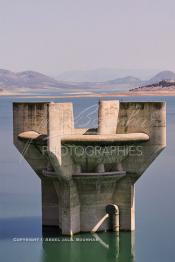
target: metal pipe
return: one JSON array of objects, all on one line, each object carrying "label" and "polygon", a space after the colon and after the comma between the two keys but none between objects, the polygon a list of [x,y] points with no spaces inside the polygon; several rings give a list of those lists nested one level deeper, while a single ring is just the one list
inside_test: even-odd
[{"label": "metal pipe", "polygon": [[119,230],[119,209],[117,205],[113,204],[110,204],[106,206],[106,212],[109,216],[110,221],[112,225],[112,230],[116,232],[120,231]]}]

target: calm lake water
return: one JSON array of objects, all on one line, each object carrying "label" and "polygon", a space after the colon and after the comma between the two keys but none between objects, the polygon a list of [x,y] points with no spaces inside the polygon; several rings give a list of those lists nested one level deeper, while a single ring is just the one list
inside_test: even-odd
[{"label": "calm lake water", "polygon": [[[16,262],[20,261],[31,262],[56,262],[60,261],[69,262],[92,261],[145,262],[164,262],[175,261],[175,212],[174,208],[175,196],[175,97],[122,98],[123,101],[167,101],[167,147],[152,164],[136,184],[136,232],[132,234],[128,233],[120,233],[119,236],[114,233],[84,234],[75,235],[72,239],[63,237],[57,237],[56,241],[49,242],[47,238],[42,242],[41,205],[41,196],[40,181],[31,168],[21,156],[13,145],[12,130],[12,101],[51,101],[48,99],[19,99],[10,98],[0,98],[0,261],[5,262]],[[92,127],[96,126],[98,98],[88,98],[74,99],[52,99],[52,101],[70,101],[74,103],[74,110],[76,126],[88,126]],[[39,238],[36,242],[29,241],[27,242],[27,238]],[[16,242],[20,238],[25,238],[24,241]]]}]

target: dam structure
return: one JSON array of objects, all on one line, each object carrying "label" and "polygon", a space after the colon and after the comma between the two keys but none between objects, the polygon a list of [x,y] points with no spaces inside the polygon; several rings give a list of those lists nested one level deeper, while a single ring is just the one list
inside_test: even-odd
[{"label": "dam structure", "polygon": [[142,175],[159,154],[166,146],[166,106],[164,102],[121,102],[117,100],[107,101],[99,101],[98,114],[98,126],[95,128],[74,128],[73,103],[55,103],[51,102],[13,103],[13,110],[14,138],[14,144],[41,180],[42,204],[42,222],[43,226],[55,226],[59,228],[63,235],[71,235],[78,232],[119,231],[135,231],[135,183]]}]

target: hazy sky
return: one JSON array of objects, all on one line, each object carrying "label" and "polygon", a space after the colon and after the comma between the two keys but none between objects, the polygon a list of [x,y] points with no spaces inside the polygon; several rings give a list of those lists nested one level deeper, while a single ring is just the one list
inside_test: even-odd
[{"label": "hazy sky", "polygon": [[121,68],[171,69],[175,71],[175,59],[174,55],[175,51],[175,0],[0,0],[0,67],[16,71],[27,70],[37,70],[41,72],[56,75],[67,70],[80,70],[92,69],[100,67]]}]

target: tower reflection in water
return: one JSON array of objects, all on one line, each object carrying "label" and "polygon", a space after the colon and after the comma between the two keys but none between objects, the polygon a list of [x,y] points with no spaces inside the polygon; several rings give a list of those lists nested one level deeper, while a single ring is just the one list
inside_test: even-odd
[{"label": "tower reflection in water", "polygon": [[67,237],[51,237],[50,240],[47,236],[43,242],[43,258],[42,262],[56,262],[60,261],[71,262],[77,261],[85,262],[93,261],[110,262],[114,261],[119,262],[135,262],[135,234],[128,232],[123,232],[119,234],[109,232],[105,233],[91,234],[87,233],[79,235],[76,235],[71,238]]}]

